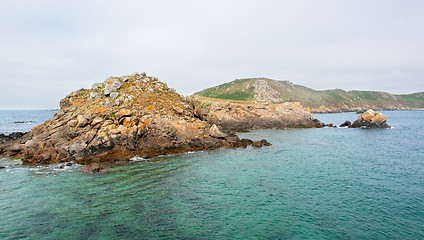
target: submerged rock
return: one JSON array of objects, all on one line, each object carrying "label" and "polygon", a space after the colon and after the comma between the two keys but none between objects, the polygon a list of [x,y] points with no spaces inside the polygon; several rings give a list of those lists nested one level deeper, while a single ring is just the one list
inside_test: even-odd
[{"label": "submerged rock", "polygon": [[369,109],[358,117],[358,118],[353,124],[348,127],[351,128],[358,128],[362,127],[367,128],[389,128],[392,126],[389,126],[386,122],[387,117],[380,113],[375,112],[371,109]]},{"label": "submerged rock", "polygon": [[[102,164],[130,159],[135,156],[140,156],[146,158],[160,155],[186,152],[190,151],[216,149],[223,147],[245,147],[252,144],[252,140],[241,140],[235,135],[221,132],[219,125],[214,125],[196,116],[194,108],[187,100],[154,77],[149,77],[144,74],[135,74],[121,77],[110,77],[101,84],[94,84],[90,90],[82,89],[67,95],[60,103],[60,109],[53,118],[34,128],[21,138],[0,145],[0,155],[8,157],[17,157],[22,158],[24,164],[47,164],[73,161],[82,164],[94,163],[85,170],[90,172],[103,170]],[[118,93],[119,97],[115,98],[114,93]]]}]

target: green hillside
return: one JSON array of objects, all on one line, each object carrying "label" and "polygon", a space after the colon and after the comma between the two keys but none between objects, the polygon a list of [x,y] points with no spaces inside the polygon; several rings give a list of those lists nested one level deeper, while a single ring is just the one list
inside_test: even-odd
[{"label": "green hillside", "polygon": [[397,109],[424,108],[424,92],[404,95],[396,95],[384,92],[372,91],[345,91],[340,89],[326,90],[316,90],[303,86],[294,84],[288,81],[280,81],[264,78],[252,78],[248,79],[240,79],[203,90],[194,94],[196,96],[200,96],[212,98],[232,100],[245,101],[289,102],[295,101],[301,103],[304,107],[308,107],[315,110],[327,108],[331,111],[343,111],[361,108],[388,109]]}]

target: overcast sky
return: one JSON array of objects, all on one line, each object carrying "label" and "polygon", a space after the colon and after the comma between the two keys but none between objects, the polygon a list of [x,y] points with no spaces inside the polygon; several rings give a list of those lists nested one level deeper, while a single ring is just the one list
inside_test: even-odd
[{"label": "overcast sky", "polygon": [[0,7],[0,109],[45,109],[58,108],[60,99],[75,89],[86,88],[109,77],[141,72],[157,77],[184,95],[239,78],[256,77],[266,77],[279,80],[287,80],[316,89],[377,90],[395,93],[408,93],[424,91],[424,0],[397,1],[387,0],[345,0],[233,1],[229,0],[199,1],[159,1],[60,0],[1,0]]}]

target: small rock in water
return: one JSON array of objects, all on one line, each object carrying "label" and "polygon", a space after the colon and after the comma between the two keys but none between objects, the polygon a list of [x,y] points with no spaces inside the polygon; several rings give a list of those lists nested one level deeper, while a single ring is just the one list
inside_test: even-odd
[{"label": "small rock in water", "polygon": [[386,122],[387,117],[380,113],[378,113],[374,112],[371,108],[369,110],[360,115],[358,118],[349,128],[362,128],[360,127],[369,128],[389,128],[392,126],[389,126]]},{"label": "small rock in water", "polygon": [[251,144],[255,147],[262,147],[263,145],[261,141],[253,141],[253,144]]},{"label": "small rock in water", "polygon": [[88,172],[90,173],[103,172],[107,170],[107,166],[105,164],[99,163],[92,163],[81,169],[81,172]]},{"label": "small rock in water", "polygon": [[351,122],[349,121],[345,121],[344,123],[339,126],[342,127],[347,127],[351,125]]},{"label": "small rock in water", "polygon": [[269,146],[273,144],[269,143],[266,139],[262,139],[261,142],[264,146]]}]

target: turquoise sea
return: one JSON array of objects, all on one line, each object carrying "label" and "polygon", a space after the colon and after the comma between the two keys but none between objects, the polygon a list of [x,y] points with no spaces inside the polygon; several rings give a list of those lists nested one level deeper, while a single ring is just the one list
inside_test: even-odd
[{"label": "turquoise sea", "polygon": [[[62,169],[57,165],[37,167],[25,166],[0,168],[0,239],[271,239],[424,239],[424,111],[386,111],[391,129],[358,129],[336,128],[274,130],[255,131],[239,135],[243,137],[268,140],[273,146],[263,148],[225,149],[154,158],[149,160],[135,159],[134,163],[113,166],[105,174],[83,174],[76,165]],[[358,116],[353,113],[315,115],[322,121],[339,125],[346,120],[354,121]],[[7,166],[17,162],[1,159],[0,166]]]}]

